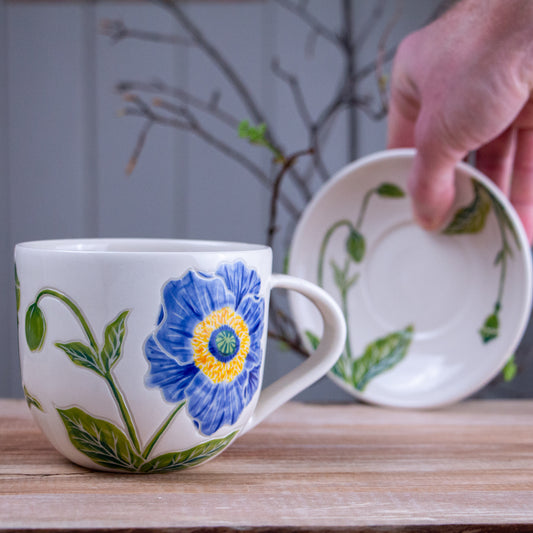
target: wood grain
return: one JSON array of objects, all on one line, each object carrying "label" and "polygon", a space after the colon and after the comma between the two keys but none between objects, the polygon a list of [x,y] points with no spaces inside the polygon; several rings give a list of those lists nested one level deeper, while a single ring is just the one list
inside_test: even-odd
[{"label": "wood grain", "polygon": [[173,474],[155,475],[104,474],[80,468],[63,459],[47,442],[33,422],[25,404],[16,400],[0,400],[0,531],[40,528],[48,531],[99,528],[103,530],[190,531],[210,527],[223,532],[239,528],[296,530],[415,531],[530,531],[533,527],[533,401],[470,401],[440,411],[400,411],[360,405],[325,406],[288,403],[257,428],[234,443],[220,456],[199,468]]}]

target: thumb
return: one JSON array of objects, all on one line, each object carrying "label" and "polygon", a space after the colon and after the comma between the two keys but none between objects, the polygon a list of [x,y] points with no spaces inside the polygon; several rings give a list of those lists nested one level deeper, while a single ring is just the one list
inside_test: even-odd
[{"label": "thumb", "polygon": [[431,132],[427,133],[415,140],[416,153],[408,182],[408,189],[411,197],[414,216],[420,225],[428,230],[435,230],[440,228],[444,223],[452,206],[455,196],[455,167],[465,154],[449,147]]}]

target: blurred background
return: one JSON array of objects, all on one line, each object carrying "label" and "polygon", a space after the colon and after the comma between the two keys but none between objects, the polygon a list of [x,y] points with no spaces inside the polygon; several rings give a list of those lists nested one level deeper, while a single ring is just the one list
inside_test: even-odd
[{"label": "blurred background", "polygon": [[[74,237],[164,237],[218,239],[257,242],[271,241],[275,252],[275,270],[282,271],[294,225],[310,198],[330,176],[351,160],[385,148],[387,81],[395,48],[405,35],[427,23],[447,6],[438,0],[271,0],[154,2],[132,1],[0,1],[0,336],[3,346],[0,373],[0,397],[22,397],[18,359],[12,250],[16,241]],[[507,384],[500,377],[480,392],[479,396],[532,396],[533,365],[528,355],[533,333],[530,327],[516,355],[518,375]],[[268,383],[303,359],[285,343],[271,339],[265,377]],[[354,401],[325,378],[301,395],[299,400],[323,402]],[[275,185],[281,164],[272,161],[279,155],[295,158],[277,193]],[[274,219],[271,206],[278,207]]]}]

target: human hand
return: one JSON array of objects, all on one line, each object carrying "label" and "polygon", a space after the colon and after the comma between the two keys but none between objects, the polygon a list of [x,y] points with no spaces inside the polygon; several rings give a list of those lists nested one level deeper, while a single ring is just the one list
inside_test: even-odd
[{"label": "human hand", "polygon": [[454,198],[454,168],[469,152],[476,151],[476,166],[493,181],[510,199],[522,221],[530,242],[533,238],[533,41],[533,2],[526,0],[486,1],[464,0],[433,23],[405,38],[400,45],[393,65],[388,131],[388,148],[414,146],[417,151],[408,184],[415,216],[422,226],[430,230],[439,228],[444,222]]}]

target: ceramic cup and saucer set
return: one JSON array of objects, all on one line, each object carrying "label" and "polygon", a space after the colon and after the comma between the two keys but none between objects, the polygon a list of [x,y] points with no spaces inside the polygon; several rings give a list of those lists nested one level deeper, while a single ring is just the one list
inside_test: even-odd
[{"label": "ceramic cup and saucer set", "polygon": [[[358,399],[379,405],[434,409],[470,396],[500,372],[522,337],[531,309],[531,261],[528,240],[513,208],[489,180],[467,165],[459,164],[456,174],[457,198],[449,221],[440,233],[426,233],[414,223],[405,184],[413,158],[413,150],[393,150],[371,155],[344,168],[323,187],[308,206],[297,227],[291,247],[289,275],[272,274],[272,251],[266,246],[239,243],[148,239],[90,239],[33,241],[16,245],[15,262],[20,354],[24,392],[33,417],[51,443],[67,458],[84,467],[108,471],[141,473],[170,472],[202,464],[215,456],[287,401],[326,374],[336,383]],[[294,320],[312,355],[293,370],[262,390],[270,290],[287,288]]]}]

